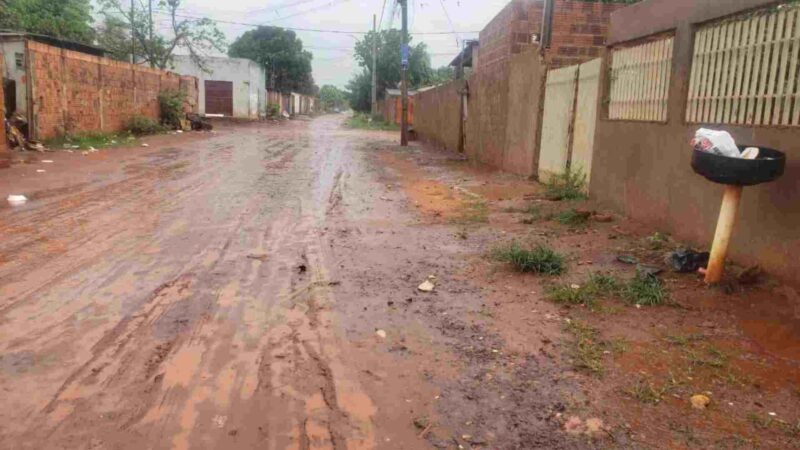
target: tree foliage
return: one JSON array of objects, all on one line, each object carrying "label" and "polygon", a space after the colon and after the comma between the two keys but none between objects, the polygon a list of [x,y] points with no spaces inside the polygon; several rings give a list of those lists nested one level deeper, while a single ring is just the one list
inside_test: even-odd
[{"label": "tree foliage", "polygon": [[[373,42],[377,41],[378,48],[377,57],[377,82],[378,98],[383,99],[386,88],[397,88],[400,82],[401,74],[401,52],[402,34],[400,30],[391,29],[367,33],[363,38],[356,42],[354,56],[358,64],[362,67],[363,71],[355,76],[348,84],[351,106],[358,111],[369,111],[371,103],[371,89],[372,55]],[[414,89],[431,83],[434,76],[426,44],[420,43],[414,45],[410,45],[408,77],[409,88]]]},{"label": "tree foliage", "polygon": [[311,53],[303,49],[303,44],[293,31],[271,26],[261,26],[256,29],[245,32],[230,47],[228,56],[247,58],[255,61],[266,68],[268,88],[284,92],[296,92],[308,95],[316,95],[318,91],[313,79],[311,62],[313,57]]},{"label": "tree foliage", "polygon": [[182,0],[154,0],[153,9],[167,12],[170,29],[168,33],[160,33],[149,13],[147,0],[135,0],[133,11],[128,0],[98,0],[104,20],[99,33],[98,42],[107,49],[112,57],[123,60],[128,59],[131,53],[131,43],[130,38],[132,29],[135,42],[135,56],[137,62],[149,64],[153,68],[168,69],[176,50],[187,52],[195,63],[205,68],[204,58],[213,52],[224,52],[226,48],[225,36],[209,18],[193,19],[179,18],[177,13]]},{"label": "tree foliage", "polygon": [[319,96],[323,108],[327,111],[344,108],[347,102],[346,93],[332,85],[324,85],[320,90]]},{"label": "tree foliage", "polygon": [[46,35],[66,40],[87,44],[92,44],[94,39],[92,9],[90,0],[2,0],[0,4],[0,29],[11,31],[20,31]]}]

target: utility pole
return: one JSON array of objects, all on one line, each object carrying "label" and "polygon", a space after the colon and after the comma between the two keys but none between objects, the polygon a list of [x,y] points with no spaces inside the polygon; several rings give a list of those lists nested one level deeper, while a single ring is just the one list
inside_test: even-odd
[{"label": "utility pole", "polygon": [[134,25],[135,21],[134,0],[131,0],[130,7],[130,14],[131,36],[131,64],[135,64],[135,29]]},{"label": "utility pole", "polygon": [[378,38],[377,29],[377,17],[374,13],[373,18],[373,40],[372,63],[372,86],[371,97],[372,105],[371,110],[373,117],[378,113],[377,102],[377,42]]},{"label": "utility pole", "polygon": [[407,0],[398,0],[402,8],[402,33],[401,56],[401,88],[402,106],[401,129],[401,146],[408,146],[408,98],[407,75],[409,60],[408,34],[407,23],[408,19],[407,8]]},{"label": "utility pole", "polygon": [[152,5],[152,1],[154,0],[149,0],[148,2],[149,24],[149,38],[152,44],[153,39],[154,29],[153,18]]}]

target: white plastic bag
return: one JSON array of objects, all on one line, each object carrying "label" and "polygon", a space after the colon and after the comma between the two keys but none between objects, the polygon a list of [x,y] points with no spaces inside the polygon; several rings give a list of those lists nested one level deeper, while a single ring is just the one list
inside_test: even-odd
[{"label": "white plastic bag", "polygon": [[733,138],[728,132],[701,128],[696,132],[695,137],[692,141],[692,146],[697,150],[709,152],[730,157],[740,158],[741,154]]}]

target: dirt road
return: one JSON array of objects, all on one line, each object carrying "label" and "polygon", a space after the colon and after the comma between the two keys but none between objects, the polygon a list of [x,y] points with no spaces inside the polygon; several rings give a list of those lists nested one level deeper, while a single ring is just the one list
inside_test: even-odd
[{"label": "dirt road", "polygon": [[[216,133],[188,133],[145,138],[147,145],[89,153],[24,154],[28,161],[0,173],[0,195],[26,194],[29,203],[0,210],[0,449],[412,449],[711,448],[792,448],[800,438],[800,303],[796,288],[773,281],[710,290],[695,275],[663,274],[664,304],[643,307],[614,294],[600,298],[581,287],[600,274],[618,285],[632,278],[636,268],[619,261],[620,252],[659,265],[664,251],[682,244],[622,219],[572,223],[578,203],[545,201],[537,184],[513,176],[478,170],[458,155],[420,145],[398,148],[395,133],[348,130],[341,125],[345,117],[332,115],[309,120],[219,126]],[[566,273],[551,277],[520,274],[486,256],[509,240],[550,245],[566,259]],[[699,392],[711,398],[710,407],[698,412],[688,399]],[[425,279],[436,285],[432,293],[417,290]]]},{"label": "dirt road", "polygon": [[[432,250],[443,231],[413,231],[414,219],[377,165],[369,149],[393,142],[393,135],[343,130],[339,116],[279,125],[243,125],[224,128],[215,136],[168,141],[156,149],[111,150],[109,160],[56,161],[47,167],[50,181],[38,182],[29,205],[0,210],[0,288],[3,292],[0,307],[0,448],[423,448],[431,446],[418,422],[433,419],[442,388],[425,380],[436,373],[459,372],[451,353],[435,348],[448,340],[447,333],[414,318],[400,317],[394,328],[390,317],[394,308],[415,308],[417,283],[449,264],[439,260],[447,248]],[[410,340],[427,347],[422,355],[409,359]],[[480,301],[476,291],[465,297],[463,308]],[[84,175],[62,173],[67,166]],[[385,339],[375,334],[378,328],[389,334]]]}]

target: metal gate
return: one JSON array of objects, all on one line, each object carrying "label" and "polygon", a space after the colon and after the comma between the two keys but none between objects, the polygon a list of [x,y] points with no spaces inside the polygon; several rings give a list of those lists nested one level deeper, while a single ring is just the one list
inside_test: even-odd
[{"label": "metal gate", "polygon": [[538,172],[540,181],[546,181],[554,174],[562,173],[567,168],[570,142],[570,130],[572,122],[578,71],[578,65],[548,71],[547,75],[541,138],[540,153]]},{"label": "metal gate", "polygon": [[228,116],[233,116],[233,83],[228,81],[220,81],[204,80],[205,96],[205,114],[220,114]]},{"label": "metal gate", "polygon": [[599,91],[599,82],[601,66],[601,59],[596,59],[583,64],[548,71],[546,85],[538,173],[540,181],[547,181],[551,176],[564,173],[569,168],[582,171],[587,176],[587,186],[591,172],[595,130],[598,111],[597,106]]}]

